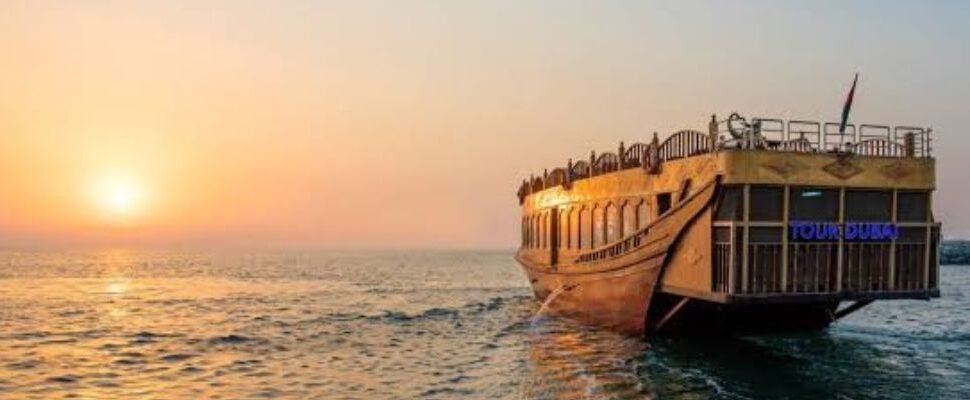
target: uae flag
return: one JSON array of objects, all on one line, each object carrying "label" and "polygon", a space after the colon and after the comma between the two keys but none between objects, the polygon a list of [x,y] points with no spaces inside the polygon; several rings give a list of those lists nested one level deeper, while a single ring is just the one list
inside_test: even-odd
[{"label": "uae flag", "polygon": [[848,121],[848,117],[850,112],[858,79],[858,73],[856,73],[850,90],[847,96],[843,109],[841,118],[840,129],[840,134],[844,135],[846,126]]}]

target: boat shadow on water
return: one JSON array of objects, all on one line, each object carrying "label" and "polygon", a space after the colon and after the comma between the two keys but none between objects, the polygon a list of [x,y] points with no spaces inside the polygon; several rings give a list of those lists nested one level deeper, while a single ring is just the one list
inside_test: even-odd
[{"label": "boat shadow on water", "polygon": [[831,329],[823,331],[773,336],[730,338],[687,338],[655,337],[646,340],[588,327],[553,317],[539,317],[530,324],[525,336],[529,360],[524,380],[522,398],[605,398],[718,399],[763,398],[816,399],[820,398],[849,399],[895,398],[900,399],[959,398],[950,393],[945,378],[927,371],[928,360],[920,360],[909,346],[897,346],[883,338],[872,340]]}]

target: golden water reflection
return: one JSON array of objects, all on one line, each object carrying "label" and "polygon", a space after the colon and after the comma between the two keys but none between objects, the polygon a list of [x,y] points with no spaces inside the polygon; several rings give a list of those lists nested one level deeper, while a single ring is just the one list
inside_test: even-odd
[{"label": "golden water reflection", "polygon": [[557,320],[551,317],[542,319],[543,326],[531,330],[527,338],[529,361],[527,381],[523,386],[523,398],[578,398],[587,399],[642,398],[647,395],[636,373],[635,361],[648,347],[641,339],[577,325],[570,321]]}]

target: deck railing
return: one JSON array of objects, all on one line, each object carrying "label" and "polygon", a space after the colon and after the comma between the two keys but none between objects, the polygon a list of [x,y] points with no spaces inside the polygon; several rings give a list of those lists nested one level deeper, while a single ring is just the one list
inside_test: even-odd
[{"label": "deck railing", "polygon": [[618,256],[627,253],[631,250],[640,247],[644,242],[649,231],[649,228],[640,231],[617,242],[601,248],[585,253],[579,255],[576,259],[576,263],[585,263],[597,261],[604,259]]},{"label": "deck railing", "polygon": [[712,290],[716,292],[727,293],[731,292],[731,266],[734,265],[732,258],[734,254],[731,242],[715,242],[713,252],[713,264],[712,279],[713,285]]},{"label": "deck railing", "polygon": [[734,114],[731,118],[719,120],[713,115],[706,133],[694,130],[682,130],[674,133],[661,142],[655,132],[650,143],[636,143],[627,147],[621,141],[616,152],[592,153],[587,159],[568,160],[566,166],[544,171],[542,176],[533,176],[522,182],[517,193],[521,203],[529,194],[557,186],[569,188],[573,182],[625,169],[642,168],[655,172],[661,163],[673,160],[735,148],[769,151],[812,153],[835,152],[877,157],[930,157],[932,152],[932,130],[928,128],[863,124],[847,124],[843,132],[840,128],[840,123],[763,118],[741,119]]},{"label": "deck railing", "polygon": [[717,133],[720,148],[740,147],[779,151],[793,151],[792,142],[804,142],[809,145],[796,151],[805,152],[848,152],[866,156],[905,157],[930,157],[932,150],[931,143],[932,129],[920,127],[865,124],[846,124],[843,132],[839,122],[823,122],[800,120],[786,120],[767,118],[752,118],[751,122],[741,119],[728,119],[721,120],[713,119],[711,126],[712,131]]},{"label": "deck railing", "polygon": [[802,293],[832,292],[837,290],[838,260],[838,242],[823,242],[819,243],[791,243],[788,247],[789,262],[786,271],[786,284],[783,291]]}]

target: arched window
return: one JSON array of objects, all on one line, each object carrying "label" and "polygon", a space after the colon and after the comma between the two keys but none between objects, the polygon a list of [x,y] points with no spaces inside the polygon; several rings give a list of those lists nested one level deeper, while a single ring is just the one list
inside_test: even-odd
[{"label": "arched window", "polygon": [[580,214],[580,220],[579,224],[581,243],[581,248],[587,249],[592,247],[592,241],[591,230],[592,223],[589,209],[584,207]]},{"label": "arched window", "polygon": [[544,215],[544,228],[546,232],[545,239],[544,248],[550,248],[552,244],[552,238],[553,230],[552,223],[553,221],[551,215],[551,211],[547,211]]},{"label": "arched window", "polygon": [[551,245],[551,236],[552,232],[550,211],[543,212],[543,227],[544,231],[543,240],[543,248],[549,248]]},{"label": "arched window", "polygon": [[551,232],[550,221],[550,213],[547,211],[543,213],[542,221],[543,237],[543,243],[542,247],[547,249],[550,245],[550,240],[551,240],[550,236]]},{"label": "arched window", "polygon": [[545,248],[547,244],[547,232],[548,234],[547,225],[547,217],[546,213],[541,213],[539,217],[539,232],[540,243],[539,248]]},{"label": "arched window", "polygon": [[532,234],[531,247],[534,248],[538,248],[538,237],[539,239],[538,230],[538,216],[531,216],[531,236]]},{"label": "arched window", "polygon": [[592,233],[593,241],[593,248],[601,246],[605,243],[605,212],[602,206],[596,205],[593,211],[593,235]]},{"label": "arched window", "polygon": [[527,220],[524,216],[520,221],[520,231],[521,237],[520,246],[523,247],[527,247],[528,242],[527,225]]},{"label": "arched window", "polygon": [[527,248],[532,247],[532,228],[531,221],[527,215],[525,218],[523,229],[525,229],[525,247]]},{"label": "arched window", "polygon": [[530,247],[531,243],[531,235],[529,223],[529,218],[525,217],[524,223],[525,237],[525,246],[526,248]]},{"label": "arched window", "polygon": [[570,216],[569,220],[570,225],[569,227],[570,237],[569,248],[576,249],[580,249],[580,210],[573,207],[570,212]]},{"label": "arched window", "polygon": [[637,229],[640,230],[646,227],[650,220],[650,216],[649,212],[648,203],[646,200],[642,200],[637,207],[637,219],[638,223],[637,225]]},{"label": "arched window", "polygon": [[637,204],[635,200],[631,200],[624,203],[622,210],[622,236],[627,237],[638,231],[637,220]]},{"label": "arched window", "polygon": [[612,203],[607,205],[606,212],[606,243],[611,243],[620,239],[621,231],[621,224],[619,212],[619,209],[616,204]]},{"label": "arched window", "polygon": [[569,248],[569,233],[570,221],[569,223],[570,215],[570,208],[563,208],[559,215],[559,248]]}]

